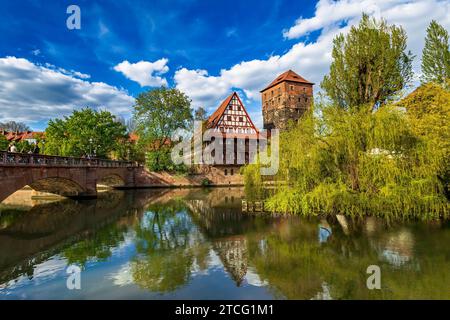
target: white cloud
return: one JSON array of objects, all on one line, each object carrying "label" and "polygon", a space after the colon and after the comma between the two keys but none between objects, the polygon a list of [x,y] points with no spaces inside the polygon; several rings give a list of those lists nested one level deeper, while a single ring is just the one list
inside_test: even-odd
[{"label": "white cloud", "polygon": [[[328,72],[331,61],[332,42],[334,37],[340,33],[347,33],[351,26],[359,22],[362,12],[366,12],[378,18],[383,17],[387,22],[403,26],[408,36],[408,48],[416,56],[413,68],[417,74],[420,70],[421,53],[427,26],[433,18],[450,30],[450,0],[419,0],[415,1],[397,0],[342,0],[338,1],[322,0],[317,3],[314,16],[309,18],[299,18],[291,28],[283,31],[283,36],[287,39],[299,39],[285,54],[272,56],[266,59],[258,59],[240,62],[229,69],[222,69],[218,75],[211,75],[205,70],[191,70],[184,68],[177,70],[174,78],[177,87],[185,92],[193,99],[194,106],[204,106],[211,111],[217,107],[218,103],[234,89],[241,89],[258,107],[256,111],[260,111],[260,95],[259,90],[263,88],[279,74],[289,69],[293,69],[308,80],[316,83],[316,92],[324,75]],[[319,33],[314,42],[301,38],[315,31]]]},{"label": "white cloud", "polygon": [[[372,15],[379,15],[381,7],[392,1],[380,0],[348,0],[338,1],[322,0],[317,3],[314,17],[308,18],[299,17],[294,26],[283,32],[284,37],[288,39],[295,39],[308,34],[313,31],[319,30],[326,27],[342,22],[361,15],[362,11]],[[400,3],[405,1],[396,1]]]},{"label": "white cloud", "polygon": [[6,57],[0,59],[0,121],[10,120],[23,121],[30,123],[41,121],[69,114],[75,109],[88,106],[94,108],[100,108],[108,110],[116,114],[129,114],[134,103],[134,98],[128,95],[126,91],[102,82],[91,82],[81,79],[89,76],[73,71],[69,71],[50,65],[41,66],[33,63],[24,58]]},{"label": "white cloud", "polygon": [[167,64],[169,59],[163,58],[154,62],[142,61],[135,63],[131,63],[125,60],[114,67],[114,71],[115,70],[122,73],[129,79],[138,83],[143,87],[146,86],[153,87],[162,85],[167,86],[167,80],[159,75],[161,75],[169,71]]},{"label": "white cloud", "polygon": [[190,70],[183,68],[176,71],[174,78],[177,88],[185,92],[193,101],[194,106],[203,106],[207,108],[211,111],[216,108],[220,101],[230,93],[232,89],[241,89],[250,100],[259,101],[260,97],[259,91],[272,81],[277,75],[289,69],[292,69],[298,72],[308,80],[315,82],[320,82],[322,76],[327,71],[331,57],[330,56],[332,39],[338,30],[334,31],[322,36],[314,43],[306,44],[302,42],[296,44],[287,52],[283,55],[276,55],[264,60],[257,59],[249,61],[244,61],[235,65],[229,69],[222,69],[218,76],[210,76],[206,70]]},{"label": "white cloud", "polygon": [[47,68],[63,74],[78,78],[83,79],[89,79],[91,76],[89,74],[85,74],[74,70],[67,70],[63,68],[59,67],[57,67],[49,63],[45,63],[44,66]]}]

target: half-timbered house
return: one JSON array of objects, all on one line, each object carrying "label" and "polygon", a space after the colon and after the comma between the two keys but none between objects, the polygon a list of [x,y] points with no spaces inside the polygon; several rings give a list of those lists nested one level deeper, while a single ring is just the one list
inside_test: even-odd
[{"label": "half-timbered house", "polygon": [[[223,171],[224,175],[233,175],[239,173],[239,167],[252,161],[256,155],[258,146],[259,132],[255,126],[239,96],[236,92],[232,92],[220,105],[217,109],[207,120],[206,127],[211,133],[211,140],[205,143],[205,147],[216,141],[216,148],[203,159],[208,163],[221,168]],[[218,151],[220,156],[215,156]]]}]

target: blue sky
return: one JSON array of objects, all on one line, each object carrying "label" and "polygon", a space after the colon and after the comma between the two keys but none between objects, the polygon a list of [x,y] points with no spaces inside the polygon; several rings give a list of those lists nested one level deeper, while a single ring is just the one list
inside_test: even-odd
[{"label": "blue sky", "polygon": [[[385,18],[390,22],[403,25],[409,36],[409,47],[419,58],[427,25],[433,17],[449,29],[450,25],[450,5],[448,0],[407,1],[403,0],[289,1],[209,1],[203,0],[139,1],[135,0],[121,1],[44,1],[32,0],[12,1],[0,0],[2,16],[0,23],[0,121],[9,120],[25,121],[35,130],[43,129],[50,118],[66,115],[73,109],[88,105],[96,108],[101,107],[126,117],[131,116],[133,99],[141,92],[163,84],[179,88],[191,97],[194,107],[203,106],[211,112],[233,89],[238,91],[256,124],[261,124],[261,109],[258,91],[283,71],[292,69],[318,85],[329,66],[332,39],[338,33],[347,31],[350,26],[358,21],[362,11]],[[66,26],[67,6],[77,4],[81,10],[81,30],[69,30]],[[419,73],[417,60],[415,68]]]}]

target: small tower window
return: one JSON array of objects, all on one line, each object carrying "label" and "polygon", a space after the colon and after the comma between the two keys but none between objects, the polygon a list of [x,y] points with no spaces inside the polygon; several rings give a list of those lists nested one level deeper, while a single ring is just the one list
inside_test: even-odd
[{"label": "small tower window", "polygon": [[230,172],[231,177],[234,173],[234,170],[232,168],[230,171]]},{"label": "small tower window", "polygon": [[227,176],[228,175],[228,171],[226,168],[224,171],[224,175]]}]

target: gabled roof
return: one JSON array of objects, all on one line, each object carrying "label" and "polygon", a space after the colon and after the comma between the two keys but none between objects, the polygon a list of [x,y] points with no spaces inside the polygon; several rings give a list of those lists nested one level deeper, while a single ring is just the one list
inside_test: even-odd
[{"label": "gabled roof", "polygon": [[213,114],[208,118],[207,123],[207,127],[210,128],[216,125],[220,119],[226,108],[235,94],[237,93],[235,92],[234,92],[228,96],[221,104]]},{"label": "gabled roof", "polygon": [[227,107],[233,98],[234,97],[236,97],[247,116],[249,120],[251,125],[256,132],[258,132],[258,130],[253,123],[253,122],[248,114],[246,109],[238,95],[237,92],[234,92],[228,96],[220,105],[214,113],[208,118],[207,123],[207,128],[212,128],[216,126],[224,113],[225,112]]},{"label": "gabled roof", "polygon": [[280,75],[267,86],[267,87],[260,91],[261,92],[265,91],[270,88],[284,81],[286,81],[302,83],[314,85],[315,84],[305,79],[293,71],[292,70],[288,70]]}]

